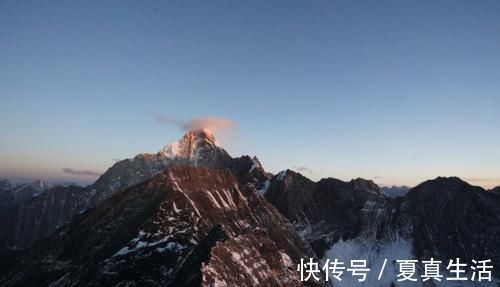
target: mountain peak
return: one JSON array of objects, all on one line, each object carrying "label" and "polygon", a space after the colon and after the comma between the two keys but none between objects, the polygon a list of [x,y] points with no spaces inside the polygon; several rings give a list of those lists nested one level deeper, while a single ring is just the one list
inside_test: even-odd
[{"label": "mountain peak", "polygon": [[196,129],[188,131],[183,137],[184,140],[184,138],[197,139],[201,139],[206,140],[214,144],[216,144],[216,140],[214,135],[212,131],[208,129],[204,128],[200,129]]},{"label": "mountain peak", "polygon": [[485,190],[481,187],[471,185],[458,177],[438,177],[432,180],[428,180],[411,189],[408,193],[409,198],[411,199],[415,197],[421,197],[421,196],[430,198],[430,200],[435,200],[438,194],[441,199],[454,198],[458,198],[461,196],[466,196],[472,192],[480,192]]},{"label": "mountain peak", "polygon": [[464,181],[460,178],[455,176],[447,177],[440,176],[436,178],[431,180],[427,180],[419,185],[428,185],[444,187],[443,186],[451,187],[466,186],[470,186],[470,184]]},{"label": "mountain peak", "polygon": [[211,131],[207,129],[198,129],[194,130],[191,130],[185,133],[185,135],[178,141],[172,144],[166,146],[159,152],[169,158],[192,158],[196,156],[200,151],[213,150],[218,148],[218,145],[216,141],[215,137]]},{"label": "mountain peak", "polygon": [[371,180],[369,180],[361,178],[355,178],[357,179],[352,179],[350,182],[353,186],[356,189],[363,190],[367,190],[375,192],[380,193],[380,187]]}]

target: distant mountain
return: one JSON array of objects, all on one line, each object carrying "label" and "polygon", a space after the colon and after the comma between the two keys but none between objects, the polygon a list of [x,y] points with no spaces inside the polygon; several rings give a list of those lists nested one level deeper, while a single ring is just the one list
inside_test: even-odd
[{"label": "distant mountain", "polygon": [[[293,226],[249,184],[241,184],[229,170],[185,166],[169,168],[156,176],[122,192],[117,193],[82,215],[55,235],[31,248],[22,255],[17,263],[12,263],[0,278],[1,286],[193,286],[304,286],[295,267],[301,258],[315,257],[309,245],[296,233]],[[306,286],[324,286],[324,283],[311,283]]]},{"label": "distant mountain", "polygon": [[14,183],[6,179],[0,179],[0,192],[4,194],[9,194],[12,196],[12,200],[18,201],[19,200],[23,200],[33,196],[36,196],[42,192],[56,185],[43,180],[36,180],[31,182],[23,183]]},{"label": "distant mountain", "polygon": [[381,187],[382,192],[388,196],[391,197],[402,197],[406,195],[410,189],[410,187],[406,186],[393,186],[389,187]]},{"label": "distant mountain", "polygon": [[20,231],[16,228],[13,228],[16,221],[14,218],[18,208],[21,208],[27,202],[38,196],[53,186],[53,185],[41,180],[39,180],[27,183],[14,183],[8,180],[4,179],[0,181],[0,249],[5,248],[5,243],[8,237],[14,233]]},{"label": "distant mountain", "polygon": [[21,193],[29,195],[21,204],[13,204],[8,211],[8,220],[4,222],[0,219],[0,246],[16,249],[21,249],[31,246],[34,242],[51,234],[59,227],[67,223],[76,215],[95,206],[115,193],[126,189],[150,178],[162,172],[168,167],[176,165],[186,165],[198,167],[207,167],[219,169],[229,168],[244,184],[250,184],[259,190],[265,189],[271,176],[263,170],[258,159],[245,156],[238,158],[233,158],[221,147],[217,143],[213,134],[207,130],[196,130],[187,132],[178,142],[166,146],[156,154],[140,154],[131,159],[127,159],[117,162],[110,168],[93,184],[84,188],[73,186],[59,187],[55,189],[47,189],[42,196],[31,196],[41,194],[39,189],[28,189]]},{"label": "distant mountain", "polygon": [[[389,261],[386,275],[378,280],[378,273],[370,273],[366,282],[361,284],[354,278],[348,276],[334,286],[424,286],[422,282],[397,282],[398,259],[409,259],[426,260],[432,257],[447,262],[451,259],[460,258],[464,261],[489,259],[500,263],[500,194],[469,185],[457,178],[439,178],[425,182],[412,189],[403,197],[392,198],[384,194],[373,182],[360,179],[347,182],[329,178],[314,182],[297,173],[287,170],[273,177],[266,198],[282,212],[295,226],[297,230],[311,245],[317,256],[324,259],[338,259],[344,262],[354,259],[367,259],[373,267],[380,268],[385,258]],[[496,262],[494,274],[496,278],[500,277],[500,265]],[[461,286],[476,286],[474,282],[456,282]],[[480,285],[496,287],[495,283]]]},{"label": "distant mountain", "polygon": [[15,249],[21,249],[32,245],[35,241],[48,235],[55,231],[59,227],[65,225],[71,218],[83,210],[88,204],[89,194],[88,190],[82,187],[73,185],[67,186],[56,186],[46,190],[24,200],[14,202],[6,209],[2,213],[0,220],[0,242],[2,242],[4,247]]},{"label": "distant mountain", "polygon": [[6,179],[0,179],[0,192],[8,191],[12,189],[13,185],[14,184],[10,181]]}]

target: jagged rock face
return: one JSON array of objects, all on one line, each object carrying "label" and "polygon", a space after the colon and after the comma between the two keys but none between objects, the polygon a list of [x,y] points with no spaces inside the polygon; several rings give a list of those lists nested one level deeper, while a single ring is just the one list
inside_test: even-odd
[{"label": "jagged rock face", "polygon": [[[246,156],[234,159],[230,157],[228,153],[216,143],[214,136],[208,130],[195,130],[187,133],[176,143],[168,145],[156,154],[141,154],[131,159],[119,161],[110,168],[93,184],[84,188],[77,188],[73,186],[59,187],[54,190],[48,189],[42,197],[42,190],[28,186],[15,193],[0,193],[1,204],[0,215],[0,246],[19,249],[31,246],[34,242],[51,234],[59,227],[70,221],[77,214],[96,205],[114,194],[153,177],[172,165],[187,165],[222,169],[227,168],[231,170],[243,184],[250,184],[259,189],[264,189],[271,176],[264,172],[257,159]],[[16,199],[22,196],[30,200],[22,201]],[[3,224],[1,218],[6,218]],[[41,194],[33,198],[34,194]],[[9,183],[5,182],[5,187]]]},{"label": "jagged rock face", "polygon": [[1,286],[68,286],[75,284],[82,286],[301,286],[295,264],[301,259],[313,256],[308,244],[297,235],[290,223],[249,185],[240,185],[235,177],[227,170],[186,167],[173,167],[147,181],[113,196],[77,218],[74,222],[47,240],[40,243],[24,254],[0,280]]},{"label": "jagged rock face", "polygon": [[[471,186],[457,178],[440,178],[426,182],[412,189],[403,197],[391,198],[381,194],[379,189],[372,183],[358,179],[350,182],[344,182],[333,179],[325,179],[315,183],[297,173],[286,171],[274,176],[266,197],[293,222],[300,234],[309,241],[318,257],[336,259],[346,262],[352,259],[365,259],[379,269],[384,259],[389,259],[388,274],[380,280],[369,275],[365,285],[346,277],[338,286],[422,286],[422,281],[412,284],[396,281],[398,267],[394,260],[403,259],[427,260],[433,257],[447,262],[458,257],[465,261],[489,259],[499,263],[500,235],[500,195],[480,188]],[[463,286],[474,286],[474,282],[457,282]],[[496,272],[500,266],[495,264]],[[497,279],[499,273],[494,273]]]},{"label": "jagged rock face", "polygon": [[210,131],[204,129],[200,130],[188,131],[181,140],[171,145],[166,146],[160,153],[166,157],[174,159],[184,164],[188,164],[196,167],[199,166],[213,166],[215,162],[216,164],[224,164],[224,162],[230,162],[231,159],[227,152],[222,148],[218,146],[214,136]]},{"label": "jagged rock face", "polygon": [[324,179],[316,183],[295,172],[288,170],[274,176],[268,192],[264,195],[273,204],[288,218],[294,223],[300,233],[304,235],[310,242],[317,254],[321,257],[329,246],[341,238],[345,240],[355,237],[367,223],[365,219],[373,218],[371,214],[381,206],[385,206],[386,198],[373,182],[360,179],[345,182],[332,178]]},{"label": "jagged rock face", "polygon": [[259,194],[264,194],[269,187],[272,178],[272,174],[265,172],[260,162],[257,157],[242,156],[242,157],[233,159],[229,168],[232,172],[238,179],[241,183],[245,184],[249,184],[253,186],[257,190]]},{"label": "jagged rock face", "polygon": [[161,151],[156,154],[141,154],[132,159],[128,159],[118,162],[97,180],[90,188],[96,192],[90,204],[93,205],[108,197],[114,193],[125,189],[160,173],[168,167],[176,164],[206,167],[223,168],[231,166],[232,159],[226,151],[217,145],[214,135],[207,130],[194,130],[186,133],[178,142],[165,146]]},{"label": "jagged rock face", "polygon": [[500,271],[500,212],[500,195],[491,193],[479,187],[472,186],[458,178],[438,178],[434,180],[427,181],[412,189],[405,198],[404,204],[408,206],[408,211],[413,223],[414,250],[417,256],[423,258],[454,258],[458,257],[469,262],[473,259],[491,259],[497,263],[495,267]]},{"label": "jagged rock face", "polygon": [[[405,217],[400,215],[404,212],[400,199],[393,199],[384,195],[375,183],[371,181],[361,179],[357,179],[347,182],[331,178],[314,182],[290,170],[280,173],[273,178],[269,191],[264,195],[293,222],[297,230],[311,245],[317,256],[323,259],[339,260],[348,264],[350,260],[357,259],[367,260],[369,267],[378,268],[382,266],[384,259],[388,259],[388,269],[392,272],[398,268],[396,259],[413,259],[412,251],[411,232],[407,227]],[[335,281],[334,286],[407,286],[396,282],[396,274],[388,274],[379,281],[376,272],[369,272],[366,283],[361,283],[355,278],[345,272],[341,282]]]},{"label": "jagged rock face", "polygon": [[288,218],[293,222],[308,221],[310,217],[314,216],[313,212],[315,205],[313,192],[315,187],[315,183],[302,175],[289,170],[277,174],[273,177],[269,188],[265,195],[265,197],[283,213]]}]

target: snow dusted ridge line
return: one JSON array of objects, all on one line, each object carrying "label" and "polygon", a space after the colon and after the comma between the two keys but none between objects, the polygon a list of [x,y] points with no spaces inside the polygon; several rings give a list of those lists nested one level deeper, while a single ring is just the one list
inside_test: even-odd
[{"label": "snow dusted ridge line", "polygon": [[182,250],[186,247],[176,242],[168,242],[173,236],[168,235],[158,240],[154,241],[150,241],[146,240],[154,235],[143,232],[145,231],[140,231],[137,237],[131,240],[128,244],[113,255],[113,257],[126,255],[133,252],[137,252],[139,249],[152,247],[160,245],[164,243],[168,244],[164,247],[158,247],[156,251],[162,252],[168,249],[173,251],[178,252]]}]

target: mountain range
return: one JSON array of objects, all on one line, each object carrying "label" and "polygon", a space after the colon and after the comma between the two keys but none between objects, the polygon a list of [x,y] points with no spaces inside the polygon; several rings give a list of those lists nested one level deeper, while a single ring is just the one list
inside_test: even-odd
[{"label": "mountain range", "polygon": [[[435,286],[449,286],[442,282],[397,282],[397,260],[438,258],[444,262],[458,257],[465,261],[490,259],[495,263],[500,261],[500,188],[488,191],[453,177],[432,179],[412,188],[381,188],[372,181],[359,178],[347,182],[332,178],[313,181],[297,172],[288,170],[273,174],[266,172],[256,157],[244,156],[233,158],[217,143],[212,133],[207,130],[188,131],[178,142],[167,146],[155,154],[143,154],[115,163],[94,183],[86,187],[71,185],[17,189],[6,181],[0,181],[1,212],[0,217],[0,253],[4,259],[0,266],[0,286],[327,286],[332,282],[300,282],[297,266],[301,259],[313,258],[319,262],[335,258],[347,262],[352,259],[366,259],[373,269],[379,268],[384,259],[388,259],[387,273],[378,280],[378,272],[370,272],[364,284],[347,275],[334,286]],[[453,286],[481,286],[473,282],[465,281]],[[499,278],[500,267],[494,264],[494,277]]]}]

